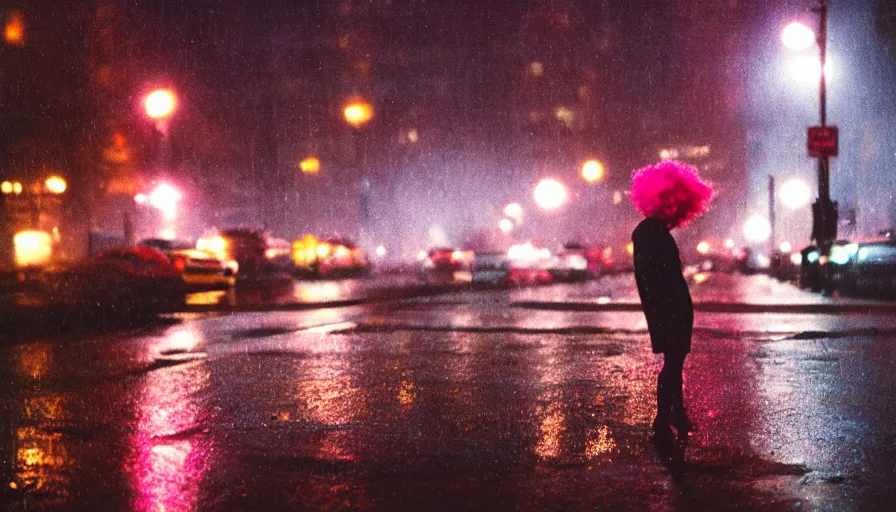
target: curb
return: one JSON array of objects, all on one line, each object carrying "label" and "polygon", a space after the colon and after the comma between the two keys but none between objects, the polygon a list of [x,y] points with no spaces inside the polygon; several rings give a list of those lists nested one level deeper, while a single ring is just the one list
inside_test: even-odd
[{"label": "curb", "polygon": [[[799,314],[823,314],[856,313],[896,315],[896,303],[847,304],[761,304],[741,303],[697,302],[694,306],[695,311],[714,313],[776,313]],[[642,312],[642,304],[635,302],[630,302],[599,304],[591,302],[554,302],[520,301],[511,303],[512,307],[527,309],[555,311],[610,312]]]}]

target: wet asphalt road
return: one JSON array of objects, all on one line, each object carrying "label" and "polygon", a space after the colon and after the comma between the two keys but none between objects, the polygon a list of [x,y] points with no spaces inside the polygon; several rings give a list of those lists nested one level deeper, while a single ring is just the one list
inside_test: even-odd
[{"label": "wet asphalt road", "polygon": [[373,305],[300,311],[178,314],[150,327],[96,335],[26,340],[0,346],[0,484],[0,503],[10,510],[255,510],[507,510],[697,510],[737,508],[747,510],[888,510],[896,495],[895,314],[882,310],[844,313],[835,308],[844,302],[811,296],[761,277],[713,275],[694,288],[695,301],[774,304],[814,302],[832,307],[822,314],[698,312],[693,352],[685,367],[686,396],[699,430],[677,449],[658,450],[648,435],[658,363],[649,350],[643,315],[626,307],[568,310],[518,306],[520,302],[625,303],[633,297],[632,283],[625,276],[592,283],[510,291],[466,292]]}]

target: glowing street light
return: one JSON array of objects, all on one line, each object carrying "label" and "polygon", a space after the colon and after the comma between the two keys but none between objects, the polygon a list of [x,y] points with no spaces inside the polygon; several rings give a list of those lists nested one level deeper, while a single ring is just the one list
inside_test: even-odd
[{"label": "glowing street light", "polygon": [[523,214],[523,210],[522,206],[518,203],[510,203],[504,207],[503,211],[504,215],[511,219],[512,219],[519,223],[522,218]]},{"label": "glowing street light", "polygon": [[148,199],[149,204],[161,211],[165,220],[172,220],[176,218],[177,204],[182,200],[182,193],[170,185],[163,183],[158,186],[149,194]]},{"label": "glowing street light", "polygon": [[702,241],[697,244],[696,248],[697,252],[704,255],[709,253],[711,248],[709,243],[706,241]]},{"label": "glowing street light", "polygon": [[316,157],[309,157],[304,159],[300,162],[299,166],[302,172],[308,174],[317,174],[320,170],[320,160]]},{"label": "glowing street light", "polygon": [[602,179],[604,175],[604,167],[602,163],[596,160],[588,160],[583,165],[581,174],[585,182],[594,183]]},{"label": "glowing street light", "polygon": [[782,32],[781,38],[784,45],[791,50],[800,51],[808,48],[816,43],[816,35],[814,31],[802,23],[794,22],[787,25]]},{"label": "glowing street light", "polygon": [[170,90],[166,89],[160,89],[152,92],[147,96],[144,102],[145,111],[150,118],[157,120],[168,118],[173,114],[176,106],[176,101],[174,93]]},{"label": "glowing street light", "polygon": [[757,214],[750,217],[745,223],[743,229],[743,234],[748,241],[759,243],[767,241],[771,234],[771,226],[768,220],[761,215]]},{"label": "glowing street light", "polygon": [[499,229],[504,233],[509,233],[512,231],[514,224],[510,219],[504,218],[499,221]]},{"label": "glowing street light", "polygon": [[61,194],[65,192],[67,188],[67,183],[62,177],[58,176],[52,176],[45,180],[44,184],[47,191],[53,194]]},{"label": "glowing street light", "polygon": [[374,112],[373,108],[369,103],[362,101],[353,101],[344,108],[343,114],[346,121],[355,128],[359,128],[373,118]]},{"label": "glowing street light", "polygon": [[812,190],[804,181],[797,179],[791,179],[784,183],[778,191],[778,196],[785,205],[793,211],[804,206],[809,203],[812,194]]},{"label": "glowing street light", "polygon": [[22,46],[25,42],[25,25],[23,15],[18,11],[14,10],[8,14],[4,28],[4,39],[7,44],[11,46]]},{"label": "glowing street light", "polygon": [[540,181],[536,186],[534,190],[533,197],[537,205],[543,209],[549,211],[557,209],[566,203],[568,199],[568,192],[565,185],[556,179],[551,178],[547,178]]}]

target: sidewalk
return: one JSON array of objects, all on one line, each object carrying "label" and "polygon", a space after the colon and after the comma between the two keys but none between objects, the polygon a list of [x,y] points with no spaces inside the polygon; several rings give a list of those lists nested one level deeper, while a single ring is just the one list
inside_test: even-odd
[{"label": "sidewalk", "polygon": [[[789,313],[800,314],[849,313],[896,314],[896,301],[875,300],[849,297],[830,297],[800,289],[789,283],[783,283],[765,275],[746,276],[737,274],[714,273],[690,275],[689,286],[696,311],[718,313]],[[583,284],[573,285],[555,285],[547,289],[522,289],[514,292],[511,299],[514,306],[522,308],[564,311],[642,311],[632,273],[609,276]]]}]

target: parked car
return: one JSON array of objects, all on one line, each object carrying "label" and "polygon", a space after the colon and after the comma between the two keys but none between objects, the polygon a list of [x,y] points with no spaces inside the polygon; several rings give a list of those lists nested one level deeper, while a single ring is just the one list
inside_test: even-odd
[{"label": "parked car", "polygon": [[817,246],[811,245],[804,248],[800,251],[800,264],[798,281],[800,288],[807,288],[816,292],[821,291],[823,287],[823,282],[820,261],[820,251]]},{"label": "parked car", "polygon": [[548,270],[553,280],[559,282],[570,282],[583,281],[588,279],[593,276],[589,267],[599,269],[599,264],[596,260],[589,265],[588,251],[585,247],[579,244],[567,244],[551,260]]},{"label": "parked car", "polygon": [[893,294],[896,290],[896,240],[890,237],[858,240],[853,241],[843,240],[832,245],[828,257],[823,261],[822,274],[824,281],[824,289],[829,292],[836,290],[849,293],[854,292],[866,292],[876,294]]},{"label": "parked car", "polygon": [[472,285],[499,285],[508,284],[510,272],[510,260],[505,252],[475,252],[472,265]]},{"label": "parked car", "polygon": [[331,239],[321,239],[307,233],[303,238],[293,241],[291,248],[291,262],[295,273],[300,276],[337,278],[346,277],[361,277],[370,274],[370,264],[361,248],[349,240],[335,238]]},{"label": "parked car", "polygon": [[254,277],[266,271],[268,266],[267,252],[268,248],[268,239],[264,231],[255,229],[235,228],[225,230],[215,234],[201,238],[197,242],[197,249],[206,251],[211,253],[234,271],[239,278]]},{"label": "parked car", "polygon": [[209,252],[196,249],[192,243],[162,239],[147,239],[142,241],[138,245],[146,247],[153,247],[163,252],[177,269],[181,271],[181,276],[186,284],[192,287],[225,288],[234,285],[235,275],[233,268],[226,266],[224,262]]},{"label": "parked car", "polygon": [[104,251],[83,265],[58,273],[47,279],[51,302],[72,310],[90,310],[106,314],[131,317],[148,316],[180,310],[184,306],[186,289],[181,273],[160,250],[149,247],[132,247]]},{"label": "parked car", "polygon": [[452,248],[440,247],[430,249],[423,258],[420,267],[420,276],[422,281],[444,283],[459,281],[469,281],[471,277],[472,265],[474,258],[474,252]]}]

